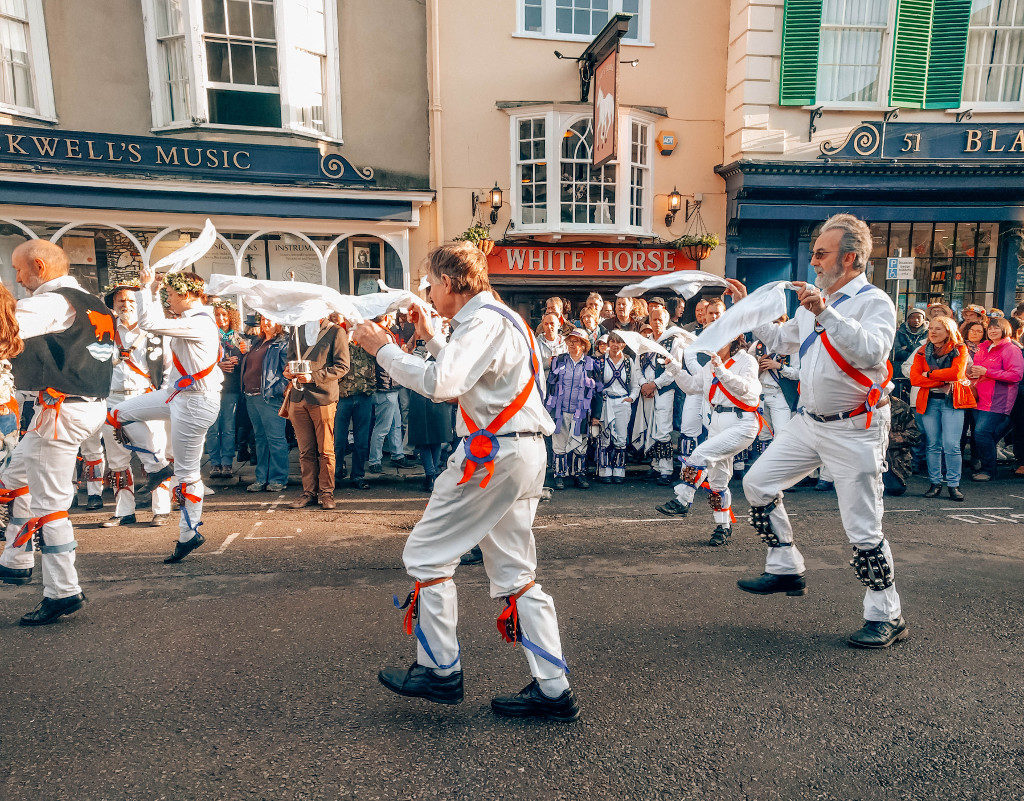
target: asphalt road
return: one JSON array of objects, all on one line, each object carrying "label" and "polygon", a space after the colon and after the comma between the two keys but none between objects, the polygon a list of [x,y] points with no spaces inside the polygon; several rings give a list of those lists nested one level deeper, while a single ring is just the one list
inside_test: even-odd
[{"label": "asphalt road", "polygon": [[281,496],[225,490],[208,499],[204,547],[179,565],[162,565],[175,537],[169,528],[97,529],[105,512],[77,515],[78,565],[89,602],[83,611],[48,628],[22,629],[13,624],[42,594],[38,576],[26,587],[0,586],[0,663],[7,678],[0,718],[0,799],[463,799],[1019,799],[1024,785],[1024,646],[1024,481],[965,487],[967,503],[922,499],[920,479],[905,498],[888,499],[887,523],[911,637],[884,652],[848,649],[844,637],[860,626],[862,587],[852,574],[834,495],[800,491],[787,500],[808,565],[808,596],[758,598],[737,591],[735,579],[761,571],[763,553],[738,498],[735,541],[727,548],[706,548],[711,513],[701,501],[692,520],[662,519],[653,509],[668,493],[645,483],[559,493],[538,514],[539,581],[555,599],[583,718],[571,725],[497,719],[489,710],[490,696],[527,685],[526,660],[493,629],[501,604],[489,598],[480,566],[457,571],[466,701],[448,708],[392,695],[376,683],[378,668],[413,662],[413,642],[402,634],[391,598],[411,588],[399,561],[405,535],[422,510],[426,496],[385,476],[370,492],[340,491],[337,512],[290,510]]}]

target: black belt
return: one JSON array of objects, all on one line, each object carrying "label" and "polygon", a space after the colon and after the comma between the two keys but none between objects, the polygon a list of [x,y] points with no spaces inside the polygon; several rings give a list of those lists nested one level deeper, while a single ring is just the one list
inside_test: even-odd
[{"label": "black belt", "polygon": [[711,409],[713,412],[721,414],[729,412],[735,412],[738,417],[742,418],[743,413],[746,411],[734,406],[712,405]]},{"label": "black belt", "polygon": [[[820,422],[832,422],[849,419],[863,414],[867,411],[863,404],[859,407],[850,411],[829,415],[820,415],[808,412],[803,409],[799,409],[798,413],[804,414],[814,420]],[[890,401],[888,397],[880,400],[875,408],[879,409],[888,405]]]},{"label": "black belt", "polygon": [[495,435],[499,438],[513,438],[520,439],[541,437],[545,436],[540,432],[513,432],[511,433],[507,433]]}]

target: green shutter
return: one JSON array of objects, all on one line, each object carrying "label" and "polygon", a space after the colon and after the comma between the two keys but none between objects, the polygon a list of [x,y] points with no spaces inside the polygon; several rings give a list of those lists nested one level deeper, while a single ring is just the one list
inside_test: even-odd
[{"label": "green shutter", "polygon": [[810,105],[815,103],[822,4],[822,0],[786,0],[783,18],[781,73],[780,88],[780,105]]},{"label": "green shutter", "polygon": [[959,106],[961,93],[971,6],[971,0],[898,0],[890,93],[890,103],[896,106],[920,108],[954,108]]},{"label": "green shutter", "polygon": [[924,106],[927,82],[932,22],[933,0],[899,0],[896,13],[890,94],[890,103],[896,106],[920,108]]},{"label": "green shutter", "polygon": [[934,0],[931,49],[928,61],[928,73],[924,107],[931,109],[956,108],[960,106],[971,8],[971,0]]}]

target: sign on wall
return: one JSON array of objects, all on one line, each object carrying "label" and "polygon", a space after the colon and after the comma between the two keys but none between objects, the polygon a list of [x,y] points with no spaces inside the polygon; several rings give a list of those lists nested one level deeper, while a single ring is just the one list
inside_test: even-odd
[{"label": "sign on wall", "polygon": [[598,168],[607,162],[616,158],[617,144],[617,94],[618,48],[607,55],[595,68],[594,83],[593,126],[594,132],[593,165]]},{"label": "sign on wall", "polygon": [[915,259],[912,257],[889,257],[887,260],[887,269],[886,280],[913,280],[915,276]]},{"label": "sign on wall", "polygon": [[514,276],[549,279],[571,279],[581,277],[594,277],[612,280],[638,280],[651,275],[696,268],[696,263],[684,257],[680,251],[672,249],[634,248],[591,248],[516,246],[495,247],[488,257],[489,275],[494,276]]},{"label": "sign on wall", "polygon": [[311,180],[348,185],[373,184],[373,171],[368,168],[358,170],[342,156],[330,153],[322,154],[315,148],[133,136],[0,125],[0,162],[122,173],[159,174],[192,178],[292,183]]},{"label": "sign on wall", "polygon": [[819,158],[859,160],[887,159],[937,161],[950,160],[954,161],[981,160],[995,161],[1024,159],[1024,125],[1007,123],[986,125],[973,125],[969,123],[888,123],[871,121],[864,122],[849,132],[842,143],[834,145],[829,140],[821,144]]}]

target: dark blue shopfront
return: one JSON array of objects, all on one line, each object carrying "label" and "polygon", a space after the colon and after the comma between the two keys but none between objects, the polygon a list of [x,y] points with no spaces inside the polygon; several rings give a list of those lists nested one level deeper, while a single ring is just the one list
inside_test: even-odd
[{"label": "dark blue shopfront", "polygon": [[[833,148],[825,144],[819,161],[739,161],[716,169],[728,186],[727,275],[757,286],[772,280],[805,280],[813,275],[808,259],[816,226],[833,214],[847,211],[870,223],[875,243],[868,278],[891,294],[903,316],[907,308],[941,300],[957,309],[971,302],[1010,310],[1021,298],[1022,279],[1021,254],[1024,220],[1024,134],[1006,127],[1001,130],[967,125],[886,125],[874,123],[854,129],[843,145]],[[899,255],[915,257],[914,279],[898,281],[886,280],[885,259]],[[918,157],[924,151],[932,158]]]}]

